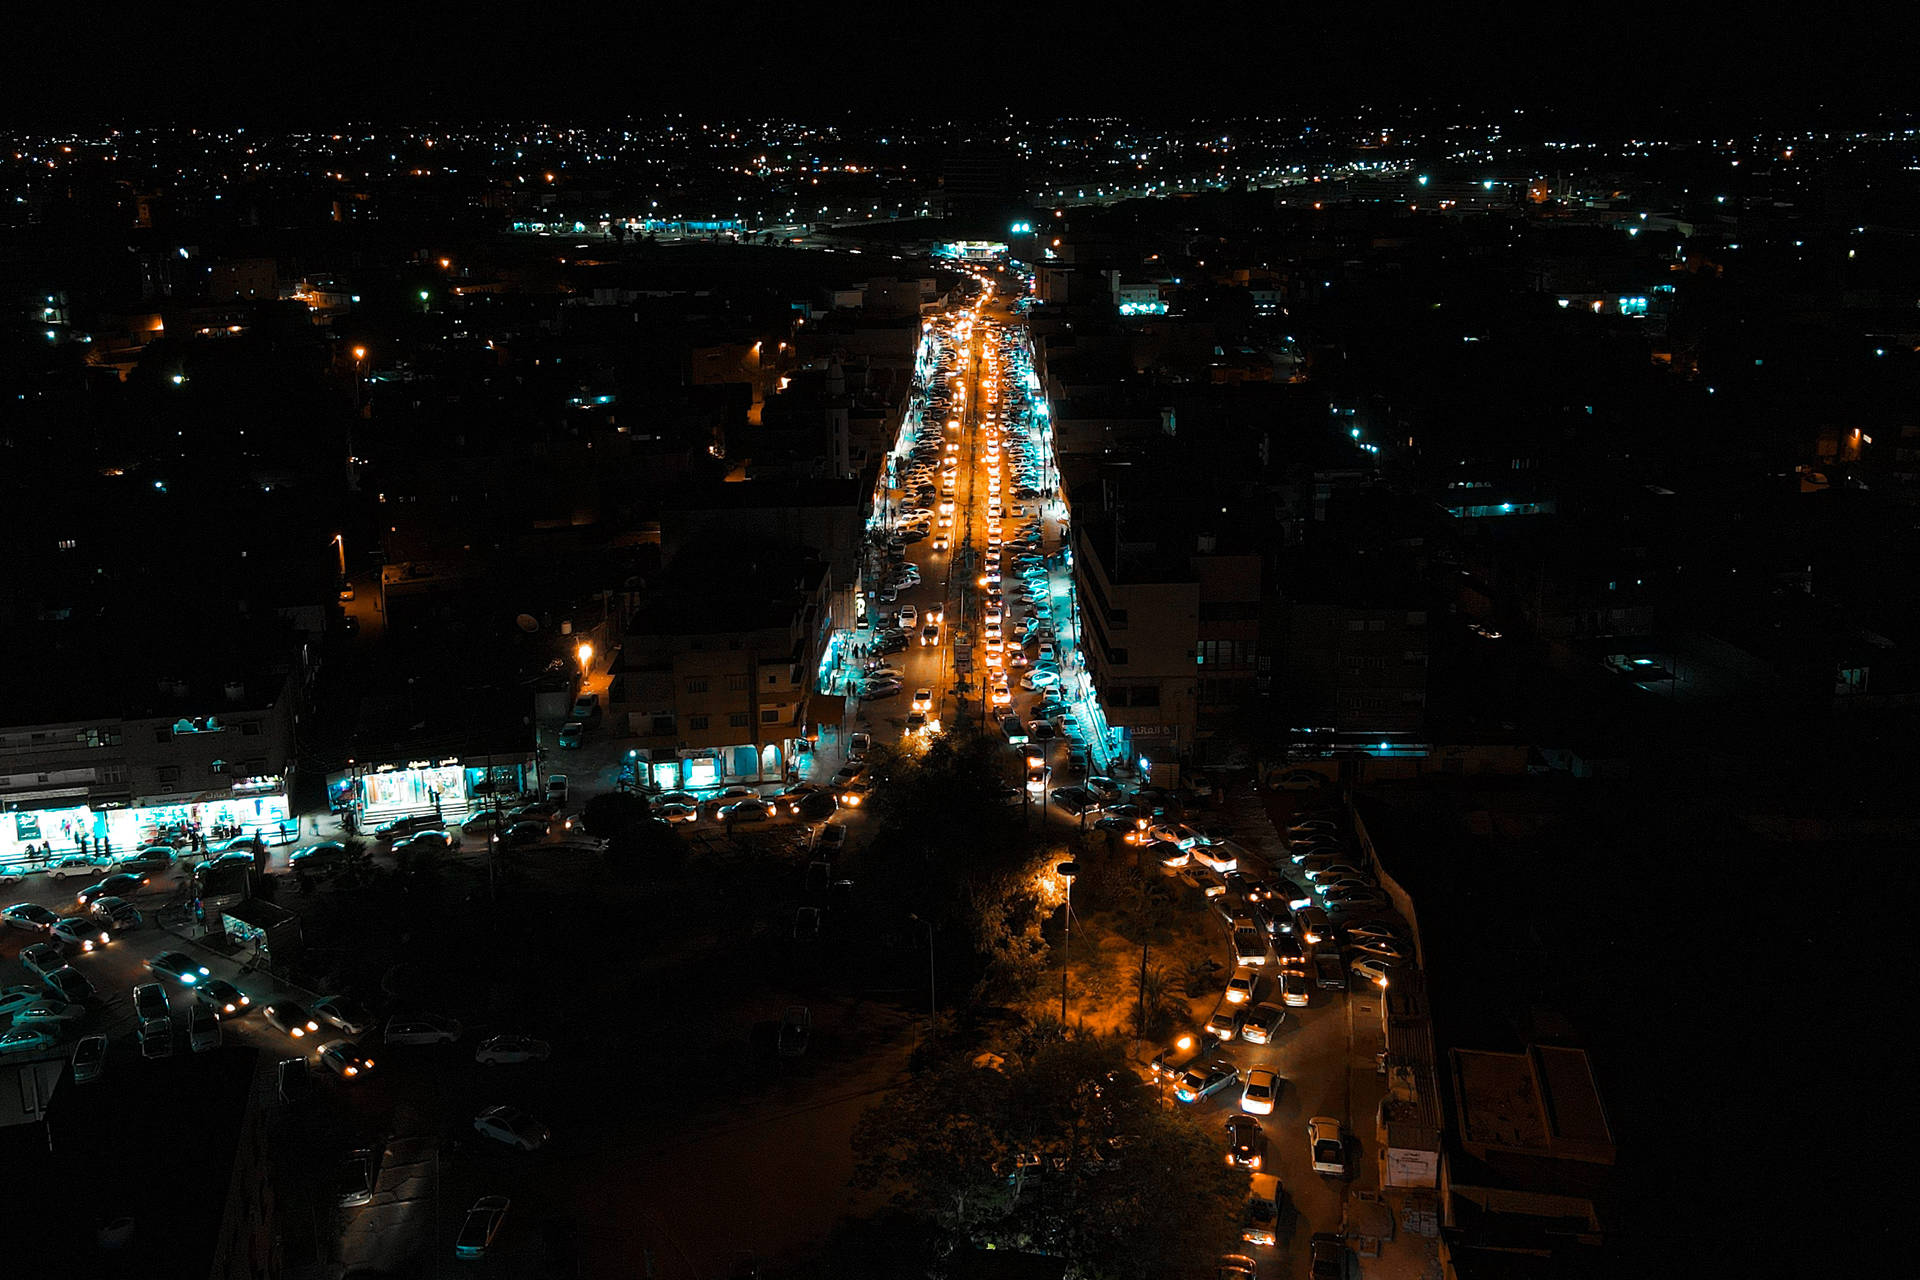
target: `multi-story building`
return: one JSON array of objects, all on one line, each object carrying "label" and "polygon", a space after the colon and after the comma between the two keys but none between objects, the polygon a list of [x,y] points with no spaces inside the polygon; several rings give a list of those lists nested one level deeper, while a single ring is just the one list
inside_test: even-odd
[{"label": "multi-story building", "polygon": [[30,681],[8,679],[0,732],[0,860],[20,862],[48,844],[55,855],[88,847],[130,852],[169,830],[198,829],[204,837],[228,828],[278,838],[288,819],[295,704],[302,682],[299,662],[276,650],[263,648],[250,659],[239,656],[158,675],[116,674],[105,660],[78,659],[72,671],[36,671]]},{"label": "multi-story building", "polygon": [[1089,674],[1104,713],[1113,756],[1138,766],[1144,757],[1149,771],[1178,763],[1203,765],[1224,752],[1224,741],[1214,744],[1229,715],[1253,696],[1259,668],[1262,566],[1260,555],[1221,545],[1215,534],[1174,535],[1159,523],[1121,524],[1113,511],[1080,505],[1074,509],[1073,561],[1079,624]]},{"label": "multi-story building", "polygon": [[809,737],[809,693],[833,628],[829,598],[834,580],[826,562],[762,549],[681,556],[636,606],[614,671],[608,699],[613,732],[631,737],[649,783],[662,788],[711,786],[739,780],[780,780]]}]

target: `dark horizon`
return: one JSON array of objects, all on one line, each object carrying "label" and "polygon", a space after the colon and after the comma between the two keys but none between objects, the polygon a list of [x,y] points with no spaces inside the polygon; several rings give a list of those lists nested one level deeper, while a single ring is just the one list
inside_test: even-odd
[{"label": "dark horizon", "polygon": [[1280,115],[1421,102],[1500,110],[1514,105],[1627,128],[1692,121],[1711,133],[1784,116],[1818,116],[1839,124],[1913,105],[1911,88],[1897,55],[1907,25],[1878,23],[1866,50],[1852,28],[1773,29],[1690,10],[1689,26],[1654,31],[1620,16],[1584,26],[1502,10],[1454,12],[1446,24],[1420,30],[1379,15],[1318,14],[1287,21],[1263,14],[1221,18],[1207,31],[1115,23],[1110,10],[1082,6],[960,25],[871,5],[808,21],[743,13],[598,17],[577,26],[528,26],[523,12],[487,6],[416,6],[406,21],[329,9],[321,20],[283,11],[235,24],[138,11],[111,25],[82,24],[71,10],[30,15],[0,60],[0,121],[13,128],[160,120],[273,127],[343,121],[602,119],[680,112],[694,118],[776,114],[979,119],[1097,114],[1142,119]]}]

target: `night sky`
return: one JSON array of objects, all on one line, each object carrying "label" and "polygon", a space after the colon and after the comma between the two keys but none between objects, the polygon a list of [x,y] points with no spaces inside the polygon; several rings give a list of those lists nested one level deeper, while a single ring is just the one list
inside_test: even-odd
[{"label": "night sky", "polygon": [[1269,111],[1436,98],[1477,104],[1562,106],[1590,122],[1696,116],[1717,131],[1757,112],[1824,105],[1849,115],[1913,104],[1908,64],[1913,18],[1853,15],[1827,4],[1791,22],[1760,19],[1764,6],[1693,5],[1661,11],[1604,6],[1526,5],[1471,3],[1414,10],[1370,5],[1138,6],[1103,4],[916,6],[864,2],[821,6],[554,6],[479,0],[464,4],[34,7],[12,14],[0,65],[0,112],[12,126],[104,119],[194,119],[262,123],[402,117],[506,117],[682,111],[695,118],[737,113],[895,112],[1056,114],[1064,110],[1149,116]]}]

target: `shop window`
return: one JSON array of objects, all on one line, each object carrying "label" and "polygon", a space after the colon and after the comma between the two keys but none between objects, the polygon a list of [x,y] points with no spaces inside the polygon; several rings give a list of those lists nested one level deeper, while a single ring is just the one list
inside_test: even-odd
[{"label": "shop window", "polygon": [[705,715],[690,715],[689,720],[689,729],[693,731],[706,730],[709,726],[709,717]]},{"label": "shop window", "polygon": [[744,727],[748,725],[749,721],[748,714],[744,712],[735,712],[729,714],[729,723],[730,727]]}]

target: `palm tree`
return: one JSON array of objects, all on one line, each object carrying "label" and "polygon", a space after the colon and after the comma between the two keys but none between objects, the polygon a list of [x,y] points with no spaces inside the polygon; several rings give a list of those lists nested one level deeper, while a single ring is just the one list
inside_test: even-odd
[{"label": "palm tree", "polygon": [[1142,971],[1139,981],[1139,1001],[1134,1014],[1134,1027],[1137,1038],[1144,1040],[1155,1040],[1170,1030],[1171,1020],[1172,977],[1164,966],[1152,965]]}]

